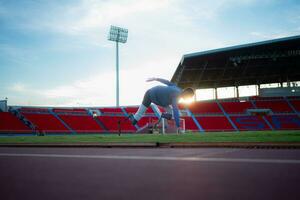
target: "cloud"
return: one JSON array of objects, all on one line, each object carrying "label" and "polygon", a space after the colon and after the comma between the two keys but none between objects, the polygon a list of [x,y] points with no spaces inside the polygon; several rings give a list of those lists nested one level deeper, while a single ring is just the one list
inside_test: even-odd
[{"label": "cloud", "polygon": [[[93,106],[91,105],[108,106],[114,105],[115,97],[115,70],[107,71],[107,68],[114,69],[114,45],[106,40],[110,24],[121,26],[129,29],[128,43],[120,48],[121,52],[121,105],[136,104],[140,103],[147,88],[156,84],[145,83],[145,79],[153,76],[170,79],[175,70],[182,55],[186,53],[222,47],[224,46],[223,38],[214,37],[207,25],[214,21],[219,20],[224,11],[236,6],[246,6],[258,2],[258,0],[192,0],[188,1],[180,0],[111,0],[107,1],[89,0],[78,0],[71,3],[65,3],[58,1],[49,1],[45,4],[38,1],[30,1],[32,9],[23,9],[23,5],[19,5],[18,9],[12,9],[10,13],[0,5],[0,15],[5,17],[10,28],[17,29],[26,34],[34,32],[33,36],[50,35],[54,38],[50,43],[45,42],[48,46],[43,46],[48,56],[54,59],[56,55],[51,53],[55,52],[64,53],[61,49],[66,49],[71,52],[75,49],[82,51],[82,56],[71,58],[78,61],[91,52],[91,49],[97,49],[97,60],[91,59],[88,64],[92,66],[100,66],[96,74],[87,77],[74,75],[74,80],[69,83],[60,82],[58,86],[41,89],[36,87],[32,84],[28,85],[17,84],[9,91],[25,94],[18,100],[19,104],[24,105],[24,99],[36,105]],[[35,58],[24,60],[29,56],[19,49],[11,46],[0,46],[0,51],[21,63],[30,62]],[[257,31],[253,31],[250,35],[257,38],[267,39],[276,36]],[[61,66],[66,64],[61,58]],[[74,67],[84,67],[76,65]]]},{"label": "cloud", "polygon": [[25,93],[27,90],[27,88],[25,84],[21,83],[16,83],[10,86],[9,87],[8,89],[14,92],[23,93]]},{"label": "cloud", "polygon": [[30,63],[38,59],[38,56],[37,56],[28,48],[19,47],[11,45],[5,44],[0,44],[0,56],[3,57],[3,61],[4,59],[8,59],[11,62],[17,64],[25,65]]},{"label": "cloud", "polygon": [[[4,6],[0,6],[3,14],[6,18],[12,20],[19,28],[36,31],[47,31],[70,35],[82,35],[91,34],[91,32],[97,31],[97,34],[107,28],[111,24],[122,25],[130,25],[134,22],[139,26],[146,26],[157,20],[169,22],[172,21],[189,23],[190,16],[194,16],[197,18],[204,18],[208,19],[218,15],[219,11],[223,8],[228,6],[230,2],[247,2],[252,0],[239,1],[235,0],[192,1],[174,0],[113,0],[109,1],[93,0],[79,0],[69,4],[57,3],[42,3],[36,2],[17,4],[16,9],[7,10]],[[31,4],[31,9],[22,9],[27,6]],[[168,26],[168,24],[163,25]]]},{"label": "cloud", "polygon": [[[42,17],[43,22],[41,23],[42,27],[45,26],[50,29],[50,30],[73,35],[80,34],[84,34],[91,31],[100,30],[107,27],[111,24],[123,25],[132,24],[133,20],[139,26],[147,26],[148,21],[144,20],[157,21],[155,20],[171,22],[172,20],[178,23],[182,22],[190,24],[189,20],[193,18],[204,20],[208,20],[216,18],[223,10],[233,6],[242,5],[248,5],[258,1],[256,0],[214,0],[210,1],[202,0],[192,0],[188,1],[180,0],[118,0],[109,1],[91,0],[82,0],[75,4],[64,8],[64,12],[57,15],[50,15],[55,16],[45,21]],[[168,23],[163,25],[168,27]],[[147,19],[147,15],[152,17],[148,18]]]},{"label": "cloud", "polygon": [[292,36],[299,34],[299,30],[295,29],[296,30],[288,31],[278,31],[275,33],[265,33],[256,31],[250,32],[250,35],[255,37],[259,39],[267,40],[280,38]]},{"label": "cloud", "polygon": [[[50,102],[56,99],[63,99],[63,105],[100,106],[111,106],[115,105],[115,91],[116,85],[115,72],[113,71],[111,72],[103,73],[94,75],[84,79],[76,81],[70,84],[48,89],[41,91],[37,91],[38,94],[48,99]],[[146,83],[145,80],[150,77],[162,77],[168,79],[169,72],[170,68],[162,67],[160,71],[154,70],[150,67],[154,65],[150,64],[144,67],[138,67],[120,71],[120,100],[122,105],[135,105],[139,104],[142,100],[145,91],[149,88],[157,84],[158,83]]]},{"label": "cloud", "polygon": [[[51,32],[59,35],[65,39],[67,44],[55,44],[60,48],[76,48],[76,42],[80,49],[84,43],[88,49],[93,45],[98,45],[103,48],[114,48],[114,46],[106,40],[109,24],[124,26],[129,29],[129,37],[128,44],[121,48],[122,60],[120,75],[120,99],[122,105],[135,104],[140,104],[146,89],[158,83],[144,83],[148,77],[159,77],[170,79],[176,68],[183,53],[191,52],[196,50],[214,48],[223,44],[217,40],[207,36],[200,24],[190,20],[190,10],[180,8],[187,5],[183,0],[163,0],[159,1],[143,0],[100,1],[92,0],[83,0],[69,5],[62,4],[60,8],[49,5],[49,10],[45,13],[45,8],[38,11],[39,5],[34,6],[35,16],[23,11],[19,13],[10,13],[10,17],[16,19],[21,17],[25,21],[16,24],[23,32],[30,31],[47,33]],[[36,105],[85,106],[113,106],[115,101],[115,70],[107,71],[102,68],[99,73],[85,78],[74,78],[73,83],[62,83],[56,87],[40,89],[33,84],[22,88],[21,84],[15,86],[11,91],[21,96],[16,103],[23,105],[29,102]],[[18,48],[14,48],[8,51],[13,59],[26,57],[17,52]],[[205,1],[196,4],[207,11],[212,4],[206,5]],[[108,58],[101,56],[101,60],[113,60],[114,54]],[[208,17],[216,15],[217,9],[211,11]]]},{"label": "cloud", "polygon": [[261,32],[253,31],[254,32],[250,32],[250,35],[257,37],[257,38],[270,39],[274,38],[274,36],[265,34]]},{"label": "cloud", "polygon": [[[113,0],[109,1],[93,0],[79,0],[69,4],[63,3],[48,3],[31,2],[32,9],[23,9],[24,4],[20,4],[16,9],[11,9],[6,16],[11,25],[23,32],[47,33],[53,33],[68,40],[68,44],[59,45],[61,48],[68,47],[80,48],[87,45],[94,45],[106,48],[110,48],[107,44],[107,37],[110,25],[114,25],[123,26],[129,29],[129,37],[128,42],[139,39],[154,45],[158,39],[168,41],[172,43],[173,41],[180,42],[181,38],[191,38],[190,44],[194,43],[193,38],[207,37],[209,33],[205,33],[206,26],[200,24],[199,21],[210,20],[215,19],[223,9],[227,8],[232,3],[251,2],[254,0],[229,0],[197,1],[193,0],[189,1],[177,0]],[[186,41],[180,43],[186,46]]]},{"label": "cloud", "polygon": [[[37,87],[23,83],[16,82],[8,87],[8,92],[4,95],[9,96],[10,104],[23,105],[57,106],[114,106],[115,102],[116,86],[115,71],[111,71],[104,73],[99,73],[85,78],[79,79],[69,84],[65,84],[55,87],[42,89],[38,89]],[[159,71],[155,70],[151,67],[157,63],[153,62],[148,64],[143,67],[136,67],[129,69],[122,69],[120,72],[120,99],[121,105],[138,105],[142,100],[144,94],[147,89],[160,83],[149,83],[145,82],[146,79],[152,77],[161,77],[166,79],[170,79],[169,75],[173,68],[171,67],[165,67],[163,63]]]},{"label": "cloud", "polygon": [[[19,3],[15,3],[14,8],[8,6],[6,7],[0,4],[0,14],[7,20],[14,22],[15,28],[31,31],[39,31],[43,32],[46,31],[56,33],[76,36],[77,35],[85,35],[95,31],[99,32],[113,23],[122,24],[130,18],[134,18],[147,13],[156,12],[162,8],[168,8],[173,0],[162,0],[158,1],[144,0],[114,0],[110,1],[96,0],[79,0],[74,2],[65,3],[58,1],[51,1],[46,3],[37,1],[26,3],[23,2]],[[29,5],[31,9],[23,9],[27,7]]]},{"label": "cloud", "polygon": [[171,1],[166,0],[154,1],[144,0],[108,1],[83,0],[79,6],[71,9],[77,16],[80,15],[79,21],[72,25],[74,30],[79,31],[84,31],[90,29],[101,27],[106,27],[112,22],[116,22],[122,19],[126,19],[136,14],[148,12],[169,6]]}]

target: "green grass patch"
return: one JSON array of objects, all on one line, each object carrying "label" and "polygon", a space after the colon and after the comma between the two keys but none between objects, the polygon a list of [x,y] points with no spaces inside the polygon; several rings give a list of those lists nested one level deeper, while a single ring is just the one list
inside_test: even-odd
[{"label": "green grass patch", "polygon": [[173,134],[160,135],[150,134],[122,134],[121,136],[114,134],[100,134],[78,135],[58,135],[36,136],[16,136],[0,137],[0,143],[68,143],[117,143],[124,142],[129,143],[152,142],[166,143],[181,142],[300,142],[300,131],[250,131],[248,132],[222,132],[199,133],[191,133],[179,135]]}]

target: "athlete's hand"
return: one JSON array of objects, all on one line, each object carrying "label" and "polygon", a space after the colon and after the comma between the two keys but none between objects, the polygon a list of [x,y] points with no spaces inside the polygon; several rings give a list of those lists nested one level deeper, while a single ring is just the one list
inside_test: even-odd
[{"label": "athlete's hand", "polygon": [[154,78],[149,78],[145,81],[148,82],[155,81],[157,79],[153,77]]}]

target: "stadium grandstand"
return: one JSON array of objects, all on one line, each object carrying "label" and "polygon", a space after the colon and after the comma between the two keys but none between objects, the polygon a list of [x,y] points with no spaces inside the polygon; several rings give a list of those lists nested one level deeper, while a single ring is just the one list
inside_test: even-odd
[{"label": "stadium grandstand", "polygon": [[[198,90],[201,97],[201,91],[210,90],[213,94],[213,98],[209,100],[196,101],[190,104],[180,104],[181,117],[184,121],[186,130],[195,132],[226,131],[273,130],[295,130],[300,129],[300,89],[297,84],[300,79],[300,36],[290,37],[243,45],[189,54],[183,56],[171,80],[181,87],[191,87]],[[127,118],[130,113],[135,113],[139,106],[69,108],[10,106],[6,105],[7,101],[1,101],[0,114],[0,133],[4,134],[15,133],[25,134],[32,133],[62,133],[66,134],[87,133],[115,133],[119,132],[134,133],[147,124],[157,121],[159,114],[151,106],[137,125],[133,126]],[[220,98],[219,90],[225,87],[233,90],[234,96],[227,98]],[[254,88],[254,93],[245,95],[241,93],[250,88]],[[277,87],[264,87],[268,84]]]}]

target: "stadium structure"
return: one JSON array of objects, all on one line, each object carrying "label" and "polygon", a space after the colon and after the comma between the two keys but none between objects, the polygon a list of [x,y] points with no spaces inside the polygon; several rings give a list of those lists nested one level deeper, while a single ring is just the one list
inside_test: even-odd
[{"label": "stadium structure", "polygon": [[[180,105],[181,117],[184,121],[186,130],[195,132],[226,131],[275,130],[295,130],[300,129],[300,88],[293,83],[300,81],[300,35],[284,38],[212,50],[184,55],[181,60],[173,76],[171,81],[176,83],[181,87],[192,87],[196,89],[213,88],[215,92],[215,100],[197,101],[188,105]],[[134,133],[151,122],[157,122],[160,114],[150,107],[137,125],[133,126],[127,118],[129,114],[137,112],[138,106],[104,107],[60,108],[56,107],[46,107],[7,106],[7,100],[0,101],[0,133],[5,134],[16,133],[20,134],[53,133],[73,134],[82,133],[115,133],[119,132]],[[222,99],[218,98],[217,88],[230,86],[235,88],[235,98]],[[238,87],[254,84],[257,88],[256,96],[240,97]],[[277,83],[280,87],[272,88],[260,88],[261,84],[268,84]],[[161,108],[161,113],[165,111]]]}]

